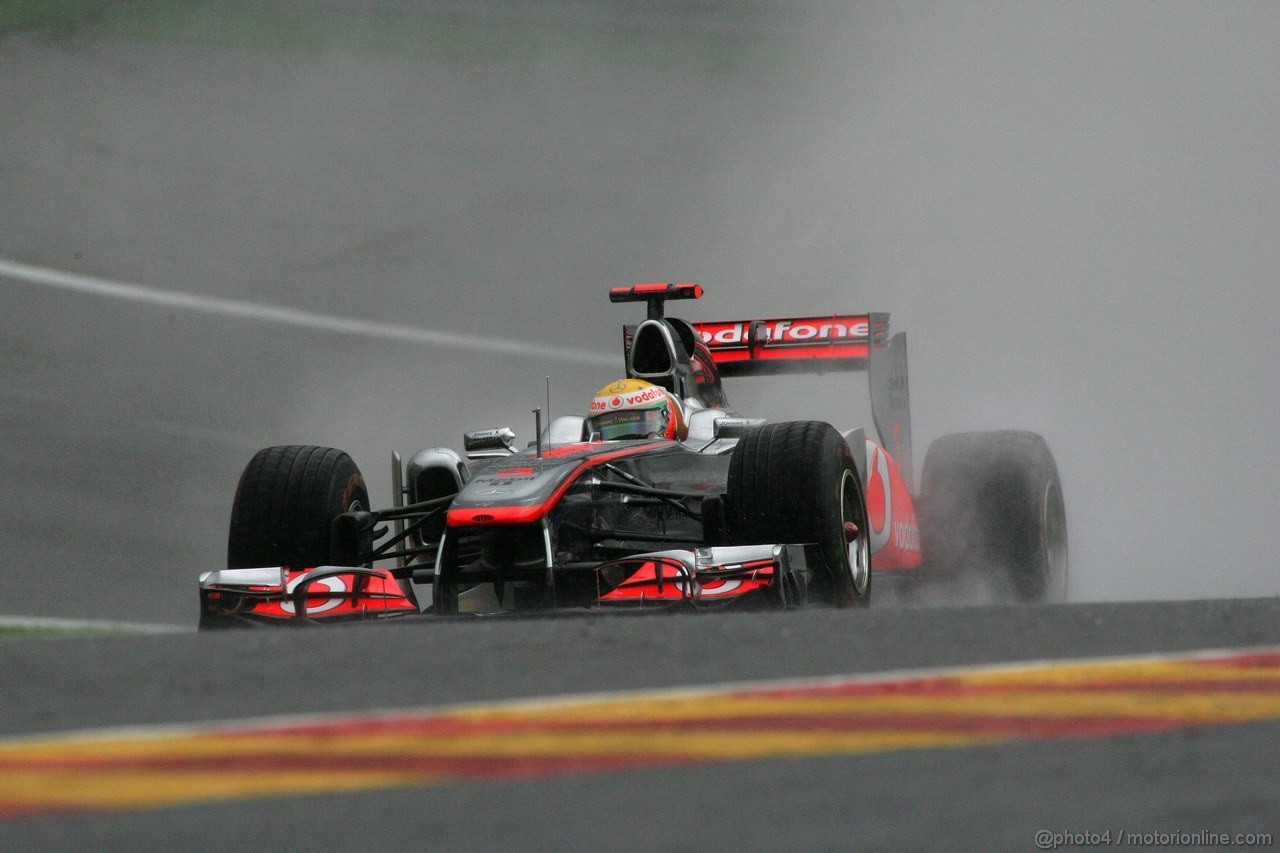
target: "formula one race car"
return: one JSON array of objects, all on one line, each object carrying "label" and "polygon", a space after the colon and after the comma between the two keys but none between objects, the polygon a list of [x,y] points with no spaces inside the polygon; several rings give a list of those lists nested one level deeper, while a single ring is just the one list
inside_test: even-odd
[{"label": "formula one race car", "polygon": [[[942,437],[927,452],[919,492],[914,494],[905,333],[889,337],[887,313],[694,324],[664,315],[667,301],[701,298],[697,284],[643,284],[611,290],[611,301],[647,303],[647,320],[623,329],[626,377],[601,388],[584,416],[557,417],[523,450],[509,428],[466,433],[463,454],[436,446],[393,461],[393,507],[373,510],[359,469],[347,454],[332,448],[296,446],[267,447],[252,458],[239,482],[231,517],[227,569],[200,575],[201,628],[259,623],[300,624],[431,614],[501,614],[579,608],[794,606],[814,603],[860,608],[870,602],[873,577],[941,581],[978,573],[999,579],[1017,600],[1034,601],[1062,596],[1066,573],[1065,511],[1055,461],[1041,436],[1025,432],[972,433]],[[814,421],[768,423],[740,416],[729,407],[720,378],[791,372],[867,371],[876,437]]]}]

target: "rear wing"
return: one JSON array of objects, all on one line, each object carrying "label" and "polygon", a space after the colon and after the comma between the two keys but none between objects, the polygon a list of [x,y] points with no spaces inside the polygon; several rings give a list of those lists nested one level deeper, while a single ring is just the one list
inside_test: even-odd
[{"label": "rear wing", "polygon": [[908,483],[914,482],[912,454],[906,333],[889,336],[889,313],[868,313],[860,314],[744,321],[692,323],[695,333],[709,351],[720,375],[726,377],[838,371],[867,371],[872,416],[881,444],[889,450]]},{"label": "rear wing", "polygon": [[689,323],[664,316],[665,301],[702,298],[704,288],[694,283],[654,283],[612,288],[611,302],[647,302],[649,319],[638,326],[624,326],[624,352],[629,376],[654,382],[679,394],[697,393],[704,404],[716,407],[725,406],[718,377],[838,371],[867,371],[872,415],[881,444],[890,451],[907,483],[914,483],[912,453],[906,337],[905,332],[889,337],[889,313],[873,313],[746,321]]}]

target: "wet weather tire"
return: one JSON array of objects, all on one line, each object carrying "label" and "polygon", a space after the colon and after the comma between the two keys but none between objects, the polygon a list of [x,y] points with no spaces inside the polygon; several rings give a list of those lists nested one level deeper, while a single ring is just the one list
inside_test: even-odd
[{"label": "wet weather tire", "polygon": [[1067,535],[1063,494],[1056,463],[1043,437],[1023,430],[956,434],[939,438],[930,447],[923,467],[920,493],[923,554],[928,572],[936,577],[958,579],[986,574],[1015,600],[1026,602],[1064,600],[1067,580]]},{"label": "wet weather tire", "polygon": [[370,508],[363,476],[350,456],[334,448],[310,446],[278,446],[260,450],[244,469],[233,504],[228,545],[228,568],[271,566],[310,567],[331,564],[331,527],[334,517],[346,511]]},{"label": "wet weather tire", "polygon": [[[734,544],[813,544],[806,556],[811,556],[809,592],[813,599],[843,607],[868,605],[871,592],[869,529],[862,486],[848,443],[831,425],[822,422],[802,421],[768,424],[743,436],[732,453],[728,477],[728,537]],[[851,540],[845,532],[857,530]]]}]

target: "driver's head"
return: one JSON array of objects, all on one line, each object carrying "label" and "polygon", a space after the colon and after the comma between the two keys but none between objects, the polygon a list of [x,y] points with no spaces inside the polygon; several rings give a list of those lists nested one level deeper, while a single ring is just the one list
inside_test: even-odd
[{"label": "driver's head", "polygon": [[682,440],[687,437],[687,427],[680,406],[675,397],[662,388],[639,379],[623,379],[605,386],[597,393],[589,406],[588,421],[591,434],[604,440],[637,439],[653,437]]}]

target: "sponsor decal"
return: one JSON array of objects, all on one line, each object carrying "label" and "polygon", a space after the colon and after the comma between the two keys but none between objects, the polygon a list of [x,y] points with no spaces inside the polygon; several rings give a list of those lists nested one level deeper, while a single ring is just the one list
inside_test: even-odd
[{"label": "sponsor decal", "polygon": [[[760,335],[766,345],[859,342],[867,340],[870,332],[870,321],[865,315],[855,316],[837,316],[821,318],[783,319],[760,321]],[[717,323],[699,323],[696,327],[702,341],[713,349],[720,347],[745,346],[749,343],[751,321]]]},{"label": "sponsor decal", "polygon": [[870,535],[870,549],[873,553],[882,549],[889,541],[893,525],[891,482],[887,457],[877,443],[868,439],[866,442],[869,476],[866,495],[868,515],[871,528]]},{"label": "sponsor decal", "polygon": [[[664,398],[665,392],[655,385],[646,387],[632,387],[611,395],[611,389],[606,389],[592,400],[588,408],[591,413],[598,413],[613,410],[637,407]],[[641,385],[637,381],[634,385]]]},{"label": "sponsor decal", "polygon": [[700,597],[705,598],[710,598],[727,595],[736,592],[743,584],[743,580],[725,580],[721,581],[712,581],[701,586]]},{"label": "sponsor decal", "polygon": [[[342,604],[344,598],[330,598],[318,604],[312,604],[310,600],[314,591],[320,594],[321,587],[333,593],[342,593],[347,591],[347,586],[340,577],[334,576],[315,580],[310,586],[307,596],[308,600],[306,608],[308,615],[322,613],[336,608]],[[292,596],[303,576],[300,575],[289,582],[286,588],[286,593]],[[287,598],[279,604],[281,609],[289,613],[295,613],[295,606],[292,600]]]},{"label": "sponsor decal", "polygon": [[645,390],[637,394],[627,396],[624,398],[627,405],[632,406],[641,404],[661,398],[664,393],[661,389],[656,386]]},{"label": "sponsor decal", "polygon": [[920,538],[918,526],[914,523],[907,523],[895,522],[893,526],[894,545],[901,550],[918,552],[920,548]]},{"label": "sponsor decal", "polygon": [[866,495],[869,526],[869,544],[873,554],[873,567],[878,570],[910,569],[919,565],[921,551],[919,527],[909,492],[888,451],[877,443],[868,439],[866,445],[866,456],[869,476],[866,485]]}]

